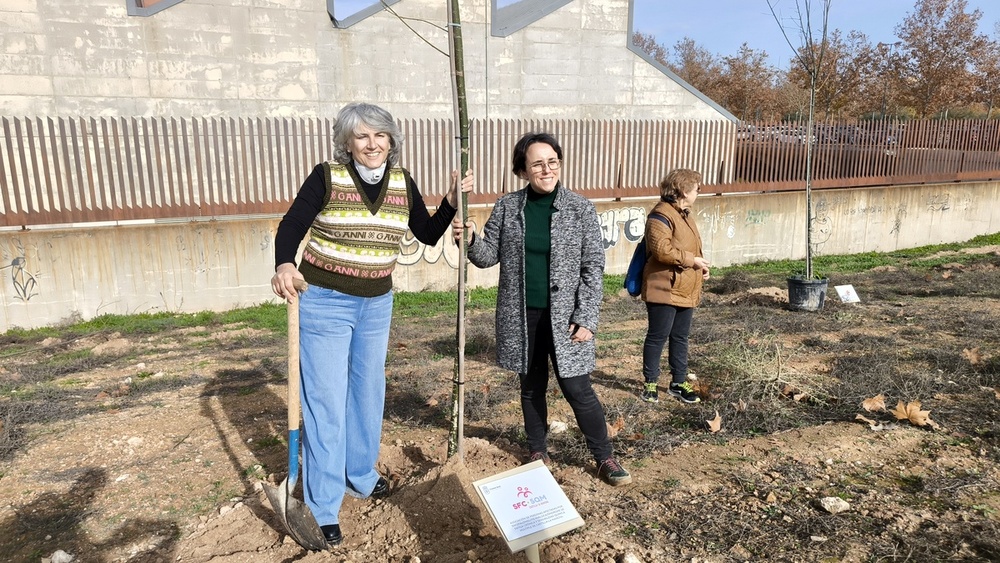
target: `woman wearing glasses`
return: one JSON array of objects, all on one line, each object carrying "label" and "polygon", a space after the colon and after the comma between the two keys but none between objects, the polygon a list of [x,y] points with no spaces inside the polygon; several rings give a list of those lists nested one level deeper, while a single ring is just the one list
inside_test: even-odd
[{"label": "woman wearing glasses", "polygon": [[[468,252],[469,260],[480,269],[500,264],[496,317],[497,364],[519,374],[522,407],[530,461],[550,462],[546,441],[548,427],[546,397],[549,376],[548,361],[552,361],[558,384],[571,407],[597,466],[597,476],[614,486],[630,483],[630,475],[613,456],[604,411],[591,385],[590,374],[596,367],[595,337],[603,288],[604,246],[595,207],[590,201],[560,184],[563,150],[552,134],[532,132],[523,136],[513,148],[512,171],[528,185],[522,189],[499,198],[480,236],[471,233]],[[463,226],[457,220],[453,222],[455,239],[461,241]]]}]

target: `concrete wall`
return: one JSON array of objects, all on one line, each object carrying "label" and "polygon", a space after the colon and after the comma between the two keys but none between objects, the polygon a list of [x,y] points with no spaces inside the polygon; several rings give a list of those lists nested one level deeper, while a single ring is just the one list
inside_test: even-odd
[{"label": "concrete wall", "polygon": [[[271,218],[116,227],[36,230],[0,232],[0,332],[14,327],[31,328],[110,313],[218,311],[272,300],[268,284],[273,268],[273,234],[279,219]],[[893,250],[932,244],[964,241],[978,235],[1000,232],[1000,182],[814,191],[817,254],[839,254]],[[802,192],[700,197],[695,207],[708,258],[716,267],[772,259],[802,258],[805,254],[805,198]],[[407,238],[394,279],[398,290],[453,289],[457,279],[457,248],[443,241],[431,247]],[[620,202],[598,202],[607,256],[607,273],[623,274],[635,243],[642,235],[646,211],[654,205],[652,199]],[[471,286],[495,285],[497,271],[469,268],[469,282]],[[477,225],[483,225],[491,210],[484,207],[471,209],[470,216]]]},{"label": "concrete wall", "polygon": [[[449,118],[453,116],[449,60],[445,28],[447,3],[440,0],[404,0],[392,6],[426,41],[385,10],[344,29],[333,28],[323,0],[186,0],[150,17],[127,16],[125,0],[4,0],[0,5],[0,115],[55,116],[332,116],[347,102],[361,100],[382,104],[399,118]],[[489,35],[490,1],[463,0],[462,9],[466,77],[470,116],[489,118],[658,118],[720,120],[725,116],[627,49],[629,0],[575,0],[505,38]]]}]

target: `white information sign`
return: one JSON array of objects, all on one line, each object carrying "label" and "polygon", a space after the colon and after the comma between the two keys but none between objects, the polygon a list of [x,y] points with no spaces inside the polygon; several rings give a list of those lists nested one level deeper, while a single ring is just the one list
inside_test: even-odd
[{"label": "white information sign", "polygon": [[834,287],[843,303],[859,303],[860,299],[852,285],[839,285]]},{"label": "white information sign", "polygon": [[536,461],[473,483],[477,493],[489,511],[513,554],[546,539],[551,539],[581,526],[585,523],[542,461]]}]

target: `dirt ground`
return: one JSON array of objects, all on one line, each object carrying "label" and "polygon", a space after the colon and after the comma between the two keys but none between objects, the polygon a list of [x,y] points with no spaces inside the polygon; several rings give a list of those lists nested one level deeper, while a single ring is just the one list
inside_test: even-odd
[{"label": "dirt ground", "polygon": [[[567,431],[552,430],[553,474],[585,521],[585,527],[540,544],[542,562],[900,561],[1000,561],[1000,453],[997,424],[1000,415],[1000,257],[995,249],[983,249],[977,258],[927,270],[880,269],[832,281],[824,310],[814,313],[788,311],[779,281],[742,276],[712,280],[692,332],[691,365],[702,403],[685,406],[662,393],[658,405],[638,400],[645,318],[643,305],[624,295],[605,299],[594,385],[605,406],[618,455],[634,477],[632,485],[613,489],[599,481],[565,400],[550,389],[550,421],[566,423]],[[307,553],[285,534],[262,491],[261,481],[279,482],[286,469],[284,336],[239,323],[138,335],[102,333],[75,338],[52,337],[0,357],[4,437],[17,445],[0,460],[0,561],[36,561],[286,562],[290,561],[513,562],[527,559],[511,552],[472,489],[472,482],[520,465],[525,458],[515,377],[493,366],[492,311],[469,312],[465,456],[447,459],[454,319],[396,317],[391,336],[385,423],[379,467],[392,483],[393,494],[383,501],[346,498],[340,518],[346,541],[328,552]],[[919,425],[891,414],[898,402],[920,401],[933,424]],[[832,285],[853,283],[862,303],[840,304]],[[862,401],[882,394],[887,409],[864,410]],[[846,501],[845,511],[823,506],[830,498]],[[52,358],[86,358],[54,368]]]}]

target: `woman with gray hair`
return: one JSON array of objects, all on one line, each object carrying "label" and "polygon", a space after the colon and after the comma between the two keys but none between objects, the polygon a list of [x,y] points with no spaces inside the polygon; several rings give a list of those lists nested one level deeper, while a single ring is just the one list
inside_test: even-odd
[{"label": "woman with gray hair", "polygon": [[[408,171],[397,166],[403,137],[390,113],[373,104],[353,103],[340,110],[334,126],[335,160],[316,165],[278,226],[275,242],[275,272],[270,283],[275,294],[289,300],[295,295],[294,280],[305,280],[310,287],[300,296],[300,352],[303,429],[303,496],[331,546],[343,540],[339,524],[339,511],[344,495],[379,498],[388,495],[389,483],[375,468],[379,452],[385,394],[385,366],[393,300],[391,275],[400,252],[398,244],[408,229],[424,244],[435,245],[448,228],[457,208],[458,171],[452,171],[452,187],[432,216]],[[474,179],[470,171],[460,184],[463,192],[472,191]],[[308,233],[299,267],[295,263],[297,250]]]}]

